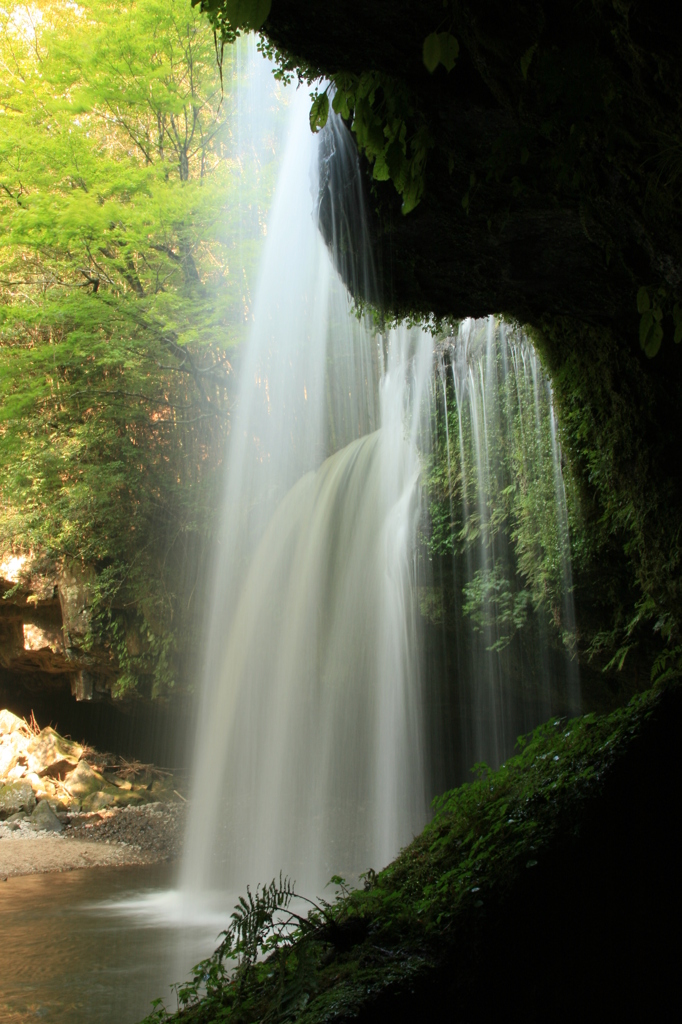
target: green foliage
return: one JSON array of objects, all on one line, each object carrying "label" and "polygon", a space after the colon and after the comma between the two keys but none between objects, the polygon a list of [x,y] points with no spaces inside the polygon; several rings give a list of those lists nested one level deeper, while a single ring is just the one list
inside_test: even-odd
[{"label": "green foliage", "polygon": [[[517,753],[495,772],[485,764],[474,766],[474,780],[436,799],[434,820],[383,872],[368,872],[363,890],[341,891],[336,902],[313,908],[310,915],[269,948],[278,905],[284,906],[289,892],[281,879],[241,902],[239,912],[250,923],[244,928],[251,957],[246,982],[234,925],[228,947],[241,963],[231,975],[222,974],[221,949],[195,969],[190,998],[176,1016],[159,1010],[145,1022],[176,1020],[205,1024],[215,1021],[251,1022],[292,1020],[313,1024],[334,1019],[352,1019],[376,1007],[376,999],[389,988],[398,993],[413,990],[418,980],[428,984],[435,968],[445,967],[450,985],[460,968],[457,949],[477,941],[487,921],[493,921],[510,893],[523,887],[529,873],[544,866],[561,848],[570,848],[582,830],[587,814],[644,733],[660,705],[660,694],[651,691],[610,715],[552,720],[517,742]],[[283,981],[296,990],[296,1001],[282,999]],[[253,957],[256,943],[264,959],[257,963]]]},{"label": "green foliage", "polygon": [[[231,32],[237,33],[239,29],[257,30],[262,27],[270,12],[272,0],[192,0],[192,7],[200,5],[201,9],[210,15],[216,15],[220,10],[220,15],[224,19],[226,30],[224,34],[229,36]],[[234,41],[231,37],[229,41]]]},{"label": "green foliage", "polygon": [[665,648],[674,648],[678,642],[681,611],[679,568],[682,558],[680,543],[680,508],[670,470],[676,459],[676,400],[667,407],[668,396],[679,396],[679,384],[664,375],[649,377],[636,351],[620,351],[615,329],[581,325],[558,318],[547,318],[541,330],[531,334],[551,374],[564,445],[581,511],[572,536],[577,608],[581,619],[581,646],[594,663],[609,671],[622,669],[631,673],[633,685],[646,685],[651,664]]},{"label": "green foliage", "polygon": [[[337,905],[340,898],[348,896],[349,891],[343,879],[335,875],[329,884],[337,885],[337,903],[322,900],[316,903],[296,893],[294,882],[281,875],[268,884],[258,885],[253,893],[248,886],[231,916],[231,923],[214,953],[194,967],[189,982],[175,986],[181,1013],[192,1019],[198,1013],[201,1019],[226,1020],[247,1015],[250,1019],[263,1012],[274,1020],[286,1020],[304,1008],[316,986],[315,972],[318,967],[321,949],[336,927]],[[174,1019],[157,999],[152,1013],[143,1024]],[[305,917],[292,909],[292,905],[308,904],[308,911]]]},{"label": "green foliage", "polygon": [[391,180],[402,197],[402,213],[407,214],[419,203],[424,187],[424,172],[428,151],[432,144],[429,134],[423,127],[408,135],[408,127],[412,114],[407,92],[396,89],[394,82],[377,73],[371,72],[358,76],[351,74],[339,74],[332,77],[332,84],[322,93],[314,92],[310,113],[310,129],[315,133],[325,126],[328,118],[330,88],[333,94],[332,107],[344,120],[351,120],[351,128],[355,134],[359,150],[368,158],[375,181]]},{"label": "green foliage", "polygon": [[[419,204],[424,189],[426,162],[434,141],[431,133],[418,114],[410,89],[396,78],[377,71],[369,70],[359,74],[343,71],[328,76],[329,83],[322,93],[314,89],[310,113],[311,130],[317,132],[326,124],[331,97],[333,109],[349,122],[356,137],[357,145],[372,167],[374,180],[391,181],[402,198],[402,213],[407,214]],[[258,48],[275,63],[275,76],[288,83],[294,75],[310,84],[322,77],[318,69],[285,53],[266,38],[260,40]],[[234,41],[239,26],[230,19],[226,0],[197,0],[224,44]],[[438,61],[451,71],[458,52],[458,42],[448,31],[438,34]]]},{"label": "green foliage", "polygon": [[637,291],[637,310],[641,315],[639,331],[640,346],[649,358],[653,358],[659,351],[664,335],[663,322],[667,307],[674,325],[673,341],[678,345],[682,339],[682,307],[678,302],[672,303],[673,296],[668,288],[649,289],[643,286]]},{"label": "green foliage", "polygon": [[241,339],[250,312],[250,275],[256,263],[271,178],[248,153],[240,167],[232,143],[234,104],[222,88],[210,26],[182,0],[138,0],[124,9],[101,0],[88,0],[76,10],[69,3],[39,3],[31,20],[19,2],[3,7],[0,41],[0,432],[0,542],[51,562],[77,557],[98,572],[89,643],[109,650],[121,692],[145,679],[157,694],[179,681],[188,649],[187,618],[206,540],[212,529],[212,502],[228,420],[229,348]]},{"label": "green foliage", "polygon": [[[428,506],[425,539],[429,556],[454,561],[453,579],[461,581],[462,611],[476,632],[493,634],[492,649],[503,650],[519,632],[527,631],[537,617],[572,649],[576,641],[563,624],[565,568],[571,557],[569,542],[561,528],[557,508],[557,484],[549,387],[539,367],[535,376],[525,362],[533,357],[527,342],[508,325],[502,327],[513,336],[517,357],[505,368],[501,345],[495,345],[491,363],[485,363],[486,327],[470,338],[467,360],[473,387],[482,375],[494,382],[488,398],[491,407],[483,422],[474,422],[469,402],[458,405],[446,349],[443,394],[436,408],[432,434],[436,442],[426,460],[424,483]],[[581,530],[580,513],[574,489],[568,486],[569,525],[574,532]],[[458,607],[459,594],[448,594],[445,601]],[[477,457],[477,433],[486,450]]]},{"label": "green foliage", "polygon": [[510,581],[506,576],[502,563],[498,560],[492,569],[477,569],[472,581],[463,585],[463,613],[470,618],[474,630],[480,632],[494,632],[500,635],[491,648],[500,651],[507,646],[516,632],[525,628],[532,608],[531,594],[525,588],[514,592]]},{"label": "green foliage", "polygon": [[315,133],[321,130],[327,123],[329,111],[329,102],[328,91],[326,90],[322,93],[314,96],[310,111],[309,118],[311,130]]},{"label": "green foliage", "polygon": [[425,125],[413,126],[415,113],[409,92],[396,81],[378,72],[365,72],[360,75],[341,73],[331,77],[336,90],[333,101],[334,109],[345,118],[352,117],[351,127],[356,137],[358,147],[372,166],[373,178],[379,181],[391,180],[402,197],[402,212],[407,215],[419,202],[424,190],[424,174],[428,152],[434,143]]},{"label": "green foliage", "polygon": [[423,62],[429,72],[433,73],[441,63],[448,73],[452,70],[459,54],[459,42],[450,32],[433,32],[426,37],[423,44]]}]

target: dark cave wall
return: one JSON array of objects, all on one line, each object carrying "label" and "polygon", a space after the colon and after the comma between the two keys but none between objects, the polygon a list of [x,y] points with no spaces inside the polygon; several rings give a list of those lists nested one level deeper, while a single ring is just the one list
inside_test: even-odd
[{"label": "dark cave wall", "polygon": [[[305,4],[300,0],[274,0],[265,28],[269,38],[313,73],[378,71],[409,92],[407,130],[426,125],[431,135],[423,200],[413,213],[403,218],[392,182],[372,182],[386,301],[394,307],[441,315],[476,316],[505,311],[526,322],[551,313],[604,323],[624,315],[634,316],[636,288],[658,280],[677,290],[682,280],[682,240],[679,211],[682,16],[672,4],[592,1],[584,4],[535,2],[511,5],[492,0],[476,3],[404,0],[394,3]],[[460,42],[459,58],[449,75],[441,66],[431,75],[422,62],[422,41],[430,32],[448,28]]]},{"label": "dark cave wall", "polygon": [[[682,308],[682,76],[682,9],[669,4],[595,0],[580,4],[539,0],[523,4],[440,2],[305,4],[300,0],[274,0],[264,31],[272,42],[307,76],[378,71],[386,89],[404,95],[408,134],[425,127],[431,137],[422,202],[405,217],[393,182],[373,180],[371,164],[362,157],[381,301],[386,313],[458,318],[499,312],[529,327],[553,382],[564,445],[575,475],[592,539],[580,554],[584,566],[578,581],[587,648],[599,633],[612,649],[643,639],[649,656],[679,635],[682,607],[679,573],[682,538],[682,476],[678,468],[682,429],[682,345],[674,344],[676,302]],[[459,39],[460,55],[452,72],[425,70],[421,43],[430,32],[448,29]],[[653,359],[642,351],[637,296],[642,287],[659,318],[664,340]],[[364,283],[355,275],[349,283],[361,299]],[[374,103],[380,112],[386,98],[379,88]]]}]

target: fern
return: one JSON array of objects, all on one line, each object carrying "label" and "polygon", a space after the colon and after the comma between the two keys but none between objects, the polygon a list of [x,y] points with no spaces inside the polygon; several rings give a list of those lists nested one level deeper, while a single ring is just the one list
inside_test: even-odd
[{"label": "fern", "polygon": [[255,963],[260,952],[267,952],[286,939],[298,924],[298,917],[290,911],[283,916],[277,916],[287,911],[292,900],[297,897],[293,882],[280,872],[279,883],[274,878],[268,885],[258,886],[253,894],[247,885],[246,896],[241,896],[231,917],[232,925],[226,932],[223,944],[227,956],[237,959],[238,965],[243,968]]},{"label": "fern", "polygon": [[[286,1021],[305,1007],[316,987],[316,971],[322,950],[335,926],[335,904],[321,899],[318,903],[296,893],[294,881],[280,873],[280,878],[259,886],[253,891],[248,886],[245,895],[241,896],[231,916],[231,924],[221,935],[221,941],[214,953],[193,968],[190,980],[174,987],[180,1011],[189,1011],[199,1006],[212,1013],[211,1020],[219,1020],[232,1009],[258,1001],[261,1021]],[[173,1018],[157,999],[152,1013],[142,1024],[163,1024]],[[350,890],[343,879],[336,876],[330,881],[337,886],[336,899],[348,896]],[[295,900],[308,904],[310,909],[305,917],[290,907]]]}]

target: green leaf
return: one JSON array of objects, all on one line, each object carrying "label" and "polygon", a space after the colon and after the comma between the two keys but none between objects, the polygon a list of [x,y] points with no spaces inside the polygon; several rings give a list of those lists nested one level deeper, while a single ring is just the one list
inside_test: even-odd
[{"label": "green leaf", "polygon": [[653,327],[654,323],[653,313],[649,310],[648,310],[643,313],[640,321],[639,338],[641,347],[645,348],[648,336]]},{"label": "green leaf", "polygon": [[346,121],[350,116],[350,101],[354,98],[352,93],[337,89],[332,101],[332,106],[335,112],[341,116]]},{"label": "green leaf", "polygon": [[440,62],[446,69],[449,73],[453,68],[459,53],[459,43],[455,36],[448,32],[438,33],[438,37],[440,56]]},{"label": "green leaf", "polygon": [[682,323],[682,308],[679,303],[675,303],[673,307],[672,314],[675,325]]},{"label": "green leaf", "polygon": [[412,211],[420,202],[423,191],[423,178],[413,179],[403,193],[403,201],[401,209],[402,214],[405,215]]},{"label": "green leaf", "polygon": [[311,132],[316,133],[326,125],[329,113],[329,102],[327,90],[325,92],[314,97],[311,107],[309,117]]},{"label": "green leaf", "polygon": [[439,34],[434,32],[427,36],[423,43],[423,62],[429,72],[433,73],[441,60],[440,41]]},{"label": "green leaf", "polygon": [[357,75],[349,72],[339,72],[331,77],[338,91],[344,92],[349,94],[349,96],[354,94],[358,88],[360,81]]},{"label": "green leaf", "polygon": [[223,0],[222,7],[229,21],[233,28],[243,28],[256,30],[262,27],[270,12],[272,0]]},{"label": "green leaf", "polygon": [[396,140],[388,146],[385,153],[386,164],[388,168],[390,176],[399,192],[403,190],[407,169],[407,160],[400,144],[398,140]]},{"label": "green leaf", "polygon": [[660,348],[663,336],[663,331],[660,324],[656,323],[647,338],[644,348],[645,353],[649,358],[653,358],[658,352]]},{"label": "green leaf", "polygon": [[647,288],[645,287],[640,287],[637,294],[637,309],[640,314],[645,312],[650,309],[650,300]]},{"label": "green leaf", "polygon": [[377,155],[373,167],[373,177],[375,180],[384,181],[390,180],[391,174],[387,163],[385,154],[382,152]]}]

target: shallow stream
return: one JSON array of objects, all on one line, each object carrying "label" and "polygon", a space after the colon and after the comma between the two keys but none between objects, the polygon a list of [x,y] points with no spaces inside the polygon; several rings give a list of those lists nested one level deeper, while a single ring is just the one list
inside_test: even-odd
[{"label": "shallow stream", "polygon": [[152,999],[163,997],[168,1008],[177,1006],[169,986],[185,977],[190,967],[215,949],[217,936],[229,921],[229,908],[208,907],[206,913],[186,917],[172,888],[175,873],[169,867],[102,868],[64,873],[12,877],[0,883],[0,1024],[22,1024],[36,1021],[58,1024],[135,1024],[150,1012]]}]

